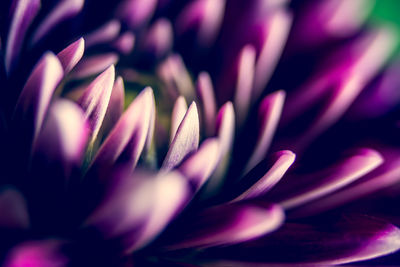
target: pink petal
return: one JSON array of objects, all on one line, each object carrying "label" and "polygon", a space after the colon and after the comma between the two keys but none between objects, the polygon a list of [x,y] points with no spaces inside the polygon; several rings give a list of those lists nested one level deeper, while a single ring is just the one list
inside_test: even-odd
[{"label": "pink petal", "polygon": [[29,226],[29,217],[25,199],[22,194],[18,191],[12,188],[5,188],[0,194],[0,228],[23,229],[27,229]]},{"label": "pink petal", "polygon": [[125,54],[126,55],[130,53],[133,49],[135,44],[135,36],[133,33],[129,32],[125,32],[125,33],[118,37],[112,44],[113,47],[118,50],[121,54]]},{"label": "pink petal", "polygon": [[32,40],[32,44],[35,44],[56,27],[60,23],[77,15],[82,9],[84,4],[84,0],[63,0],[56,5],[49,13],[39,25],[33,36]]},{"label": "pink petal", "polygon": [[162,168],[164,170],[169,170],[173,168],[179,164],[186,156],[197,149],[199,144],[199,121],[197,107],[194,101],[189,107],[182,121],[172,142],[163,163]]},{"label": "pink petal", "polygon": [[198,77],[196,84],[196,91],[202,107],[203,123],[205,125],[205,129],[208,136],[212,136],[215,131],[215,122],[217,105],[216,102],[213,85],[210,77],[207,72],[201,72]]},{"label": "pink petal", "polygon": [[118,35],[120,31],[121,27],[120,23],[116,20],[112,20],[105,24],[100,27],[94,31],[90,33],[85,36],[86,44],[85,42],[86,48],[94,46],[99,44],[106,43],[107,43],[115,39]]},{"label": "pink petal", "polygon": [[14,0],[11,5],[15,8],[12,12],[12,17],[8,35],[7,40],[5,58],[5,67],[8,74],[12,69],[18,60],[20,51],[22,47],[25,37],[26,32],[33,20],[36,16],[40,8],[40,0],[34,0],[30,1],[22,0]]},{"label": "pink petal", "polygon": [[152,16],[156,8],[157,4],[157,0],[125,0],[118,6],[117,11],[117,17],[123,20],[131,29],[135,29],[147,22]]},{"label": "pink petal", "polygon": [[186,113],[188,108],[185,100],[183,96],[180,96],[175,102],[172,113],[171,118],[170,137],[170,142],[171,144],[181,123]]},{"label": "pink petal", "polygon": [[35,141],[43,122],[51,99],[56,88],[63,76],[63,71],[62,66],[57,57],[50,52],[47,52],[39,61],[34,68],[23,89],[17,103],[14,115],[14,120],[19,121],[24,121],[30,125],[32,123],[32,140]]},{"label": "pink petal", "polygon": [[72,78],[79,79],[86,78],[104,71],[111,65],[116,65],[119,59],[118,55],[114,53],[103,53],[105,54],[96,55],[88,57],[84,57],[74,69],[71,75]]},{"label": "pink petal", "polygon": [[163,19],[159,19],[154,23],[153,23],[151,27],[146,34],[143,42],[142,49],[148,53],[155,56],[157,59],[161,58],[167,54],[171,50],[173,43],[173,31],[172,26],[169,20],[161,18]]},{"label": "pink petal", "polygon": [[257,141],[254,152],[252,154],[246,167],[246,172],[247,172],[260,162],[265,157],[267,153],[279,122],[283,107],[285,96],[286,95],[284,91],[278,91],[266,96],[261,103],[259,109],[260,126]]},{"label": "pink petal", "polygon": [[85,42],[83,38],[81,38],[71,44],[67,47],[57,54],[57,56],[61,63],[64,70],[65,75],[69,73],[75,66],[80,60],[82,57],[84,52]]},{"label": "pink petal", "polygon": [[78,101],[85,113],[85,118],[89,121],[92,131],[90,143],[94,142],[96,138],[102,124],[104,117],[106,113],[110,98],[113,87],[115,76],[115,70],[114,65],[112,65],[97,77],[94,81],[90,83],[81,97]]}]

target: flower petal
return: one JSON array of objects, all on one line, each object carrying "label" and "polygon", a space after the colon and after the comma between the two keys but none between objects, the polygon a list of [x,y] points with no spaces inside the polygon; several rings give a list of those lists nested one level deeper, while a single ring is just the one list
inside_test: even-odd
[{"label": "flower petal", "polygon": [[190,153],[198,149],[199,141],[199,120],[196,103],[194,101],[189,107],[182,121],[172,142],[163,163],[162,168],[164,170],[170,170],[176,166]]},{"label": "flower petal", "polygon": [[153,23],[151,27],[146,34],[143,41],[142,50],[149,54],[154,56],[157,59],[164,57],[171,49],[173,44],[173,31],[172,26],[169,20],[162,18]]},{"label": "flower petal", "polygon": [[91,83],[86,89],[81,97],[78,102],[83,109],[84,110],[86,119],[88,119],[92,131],[90,143],[93,143],[96,138],[102,124],[110,99],[115,77],[115,70],[114,65],[111,65]]},{"label": "flower petal", "polygon": [[284,219],[284,211],[277,205],[254,203],[243,203],[227,204],[210,208],[203,211],[197,214],[192,215],[189,222],[185,221],[185,225],[178,225],[176,229],[178,230],[174,235],[179,237],[180,242],[167,247],[167,249],[180,249],[196,247],[211,247],[224,245],[232,245],[248,241],[259,237],[276,230],[282,223]]},{"label": "flower petal", "polygon": [[114,65],[118,62],[119,58],[117,54],[113,53],[106,53],[98,55],[83,58],[76,67],[71,74],[71,77],[76,79],[80,79],[88,77],[99,73],[103,71],[109,67],[110,65]]},{"label": "flower petal", "polygon": [[188,108],[185,100],[183,96],[180,96],[175,102],[173,109],[171,118],[170,137],[170,142],[171,144],[181,123],[186,113]]},{"label": "flower petal", "polygon": [[24,41],[25,35],[29,27],[33,20],[36,16],[40,8],[40,0],[24,1],[26,0],[13,0],[11,6],[15,7],[12,13],[12,18],[8,35],[7,40],[5,58],[5,65],[7,73],[9,73],[15,65],[18,60],[20,51],[22,47]]},{"label": "flower petal", "polygon": [[61,63],[63,67],[65,75],[69,73],[81,59],[84,53],[85,41],[83,38],[81,38],[71,44],[63,50],[57,54],[57,56]]},{"label": "flower petal", "polygon": [[255,149],[250,158],[247,164],[245,173],[247,172],[259,163],[266,155],[279,122],[283,107],[285,96],[286,95],[284,91],[277,91],[277,92],[267,95],[263,100],[260,105],[259,110],[260,126],[259,133],[256,144]]},{"label": "flower petal", "polygon": [[16,229],[14,228],[21,229],[27,229],[29,226],[29,217],[27,208],[25,200],[22,194],[18,191],[12,188],[5,188],[0,194],[0,227],[3,228]]},{"label": "flower petal", "polygon": [[35,44],[56,27],[58,24],[75,16],[82,10],[84,4],[84,0],[63,0],[56,5],[45,18],[40,24],[34,34],[32,40],[32,44]]},{"label": "flower petal", "polygon": [[158,0],[125,0],[118,6],[116,16],[126,23],[131,29],[135,29],[147,22],[152,16],[156,8]]},{"label": "flower petal", "polygon": [[119,53],[127,55],[128,54],[133,50],[135,43],[135,36],[133,33],[129,32],[125,32],[125,33],[118,37],[112,44],[112,45]]},{"label": "flower petal", "polygon": [[135,168],[140,155],[143,150],[150,125],[154,103],[154,96],[151,88],[147,87],[137,96],[120,118],[98,151],[92,163],[90,168],[102,177],[118,162],[128,164],[132,170]]},{"label": "flower petal", "polygon": [[[304,175],[304,177],[297,177],[295,182],[293,179],[286,179],[286,185],[288,188],[286,193],[280,192],[281,205],[286,209],[291,209],[321,197],[339,189],[351,183],[378,167],[383,161],[382,156],[377,152],[371,149],[360,149],[341,161],[341,162],[331,167],[313,175]],[[283,186],[283,182],[275,189],[279,192],[278,187]]]},{"label": "flower petal", "polygon": [[215,122],[217,105],[216,102],[213,85],[210,76],[207,72],[201,72],[198,77],[196,84],[196,89],[197,95],[201,103],[202,111],[203,125],[205,125],[205,129],[207,136],[212,136],[215,131]]},{"label": "flower petal", "polygon": [[18,125],[25,125],[22,127],[29,127],[25,132],[30,135],[29,139],[34,142],[35,141],[43,122],[51,99],[56,88],[63,76],[63,71],[61,63],[55,55],[48,51],[39,61],[34,68],[23,89],[17,103],[14,115],[14,120],[18,121]]},{"label": "flower petal", "polygon": [[119,33],[121,28],[121,24],[116,20],[112,20],[90,33],[85,36],[85,47],[87,48],[100,44],[109,42],[113,40],[117,37]]},{"label": "flower petal", "polygon": [[287,264],[294,264],[304,266],[323,266],[338,265],[365,260],[372,259],[392,253],[396,251],[400,248],[400,230],[396,227],[384,221],[365,216],[357,216],[353,215],[342,218],[338,220],[334,218],[328,222],[317,226],[303,224],[285,223],[281,229],[263,238],[223,250],[216,251],[219,257],[224,257],[242,260],[244,262],[249,261],[254,263]]}]

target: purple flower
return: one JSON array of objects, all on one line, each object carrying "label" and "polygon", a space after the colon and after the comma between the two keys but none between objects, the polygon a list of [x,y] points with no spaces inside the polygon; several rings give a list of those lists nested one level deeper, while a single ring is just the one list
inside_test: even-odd
[{"label": "purple flower", "polygon": [[[370,260],[393,253],[400,249],[399,213],[387,207],[389,198],[398,199],[400,177],[398,140],[390,133],[398,129],[396,119],[399,100],[398,62],[390,60],[397,38],[389,27],[363,23],[372,5],[366,0],[289,1],[285,0],[200,0],[190,1],[152,0],[96,1],[86,0],[39,1],[12,0],[5,3],[1,13],[1,53],[4,63],[1,70],[0,149],[0,233],[0,254],[4,266],[172,266],[334,265]],[[370,264],[392,264],[398,262],[398,253]]]}]

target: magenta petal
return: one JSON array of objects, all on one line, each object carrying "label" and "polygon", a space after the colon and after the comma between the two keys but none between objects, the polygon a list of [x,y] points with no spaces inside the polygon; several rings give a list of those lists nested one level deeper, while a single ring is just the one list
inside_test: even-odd
[{"label": "magenta petal", "polygon": [[133,33],[129,32],[125,32],[125,33],[118,37],[112,44],[112,46],[122,54],[128,54],[133,50],[135,43],[135,36]]},{"label": "magenta petal", "polygon": [[75,66],[80,60],[82,57],[84,52],[85,42],[83,38],[81,38],[76,41],[57,54],[57,56],[59,59],[63,67],[65,75],[69,73]]},{"label": "magenta petal", "polygon": [[97,74],[103,71],[109,67],[111,65],[115,65],[117,62],[119,58],[117,54],[113,53],[105,53],[103,54],[97,55],[89,57],[84,57],[75,68],[71,74],[71,77],[78,79],[86,78],[86,77]]},{"label": "magenta petal", "polygon": [[157,4],[157,0],[125,0],[118,6],[116,16],[126,23],[131,29],[135,29],[141,26],[149,20],[153,14],[156,8]]},{"label": "magenta petal", "polygon": [[224,257],[236,259],[261,263],[267,263],[287,265],[294,264],[298,266],[325,266],[338,265],[372,259],[392,253],[400,249],[400,230],[393,225],[381,220],[365,216],[357,216],[356,215],[343,217],[338,220],[334,219],[317,226],[303,224],[285,223],[281,229],[263,238],[223,250],[216,251],[220,257]]},{"label": "magenta petal", "polygon": [[0,228],[19,229],[27,229],[29,226],[29,217],[27,208],[25,200],[22,194],[18,191],[14,189],[10,188],[5,188],[0,194]]},{"label": "magenta petal", "polygon": [[226,102],[220,109],[217,115],[216,122],[216,129],[218,137],[220,141],[220,145],[221,157],[222,157],[231,150],[233,142],[234,137],[235,125],[235,115],[232,102]]},{"label": "magenta petal", "polygon": [[43,156],[44,155],[48,158],[47,162],[54,161],[58,163],[62,163],[66,173],[71,171],[71,167],[76,167],[81,165],[86,149],[86,145],[89,137],[89,130],[84,113],[80,107],[74,103],[66,100],[58,100],[50,107],[48,117],[44,124],[43,128],[38,137],[35,149],[35,152],[39,153]]},{"label": "magenta petal", "polygon": [[234,101],[238,124],[242,124],[246,118],[251,101],[253,86],[255,70],[256,52],[253,46],[247,45],[241,50],[239,58],[237,78]]},{"label": "magenta petal", "polygon": [[12,11],[12,18],[8,35],[7,40],[5,58],[5,66],[8,74],[17,62],[21,48],[24,41],[25,35],[30,25],[37,14],[40,8],[40,0],[34,0],[30,1],[22,0],[14,0],[11,5],[15,8]]},{"label": "magenta petal", "polygon": [[35,140],[40,130],[48,108],[51,99],[53,95],[53,93],[63,76],[63,71],[61,63],[55,55],[48,51],[40,60],[34,68],[26,83],[18,100],[14,115],[14,120],[20,121],[20,120],[32,125],[32,140]]},{"label": "magenta petal", "polygon": [[103,134],[108,134],[109,132],[114,126],[117,122],[121,116],[123,112],[125,98],[125,94],[123,80],[120,76],[118,76],[115,81],[112,90],[109,103],[107,109],[102,126],[102,130],[101,130]]},{"label": "magenta petal", "polygon": [[219,142],[217,138],[211,138],[205,140],[201,145],[199,149],[184,161],[178,169],[189,181],[193,187],[193,191],[196,193],[207,180],[215,169],[219,160],[220,153],[219,148]]},{"label": "magenta petal", "polygon": [[187,201],[189,192],[189,188],[186,179],[177,172],[172,172],[156,176],[152,175],[139,173],[134,173],[133,177],[126,177],[121,180],[115,179],[113,181],[119,181],[103,204],[97,209],[87,222],[87,224],[96,226],[107,238],[121,238],[122,242],[125,246],[125,252],[129,253],[142,247],[157,236],[176,215]]},{"label": "magenta petal", "polygon": [[213,85],[210,76],[207,72],[201,72],[198,77],[196,84],[196,91],[199,99],[201,103],[202,117],[203,120],[202,123],[205,127],[206,134],[211,137],[215,132],[215,122],[217,105],[216,102]]},{"label": "magenta petal", "polygon": [[39,41],[52,30],[60,23],[77,15],[82,9],[84,4],[84,0],[63,0],[58,3],[43,20],[38,27],[32,38],[32,44],[36,44]]},{"label": "magenta petal", "polygon": [[280,204],[286,209],[291,209],[304,204],[328,194],[341,188],[353,182],[378,167],[383,161],[382,156],[377,152],[371,149],[360,149],[337,164],[331,167],[313,175],[307,174],[302,177],[296,177],[296,181],[292,180],[292,186],[289,185],[290,181],[286,180],[289,190],[289,192],[283,193],[279,193],[283,199]]},{"label": "magenta petal", "polygon": [[85,116],[88,120],[90,124],[92,132],[90,143],[94,142],[96,138],[102,124],[104,117],[106,113],[110,98],[113,87],[115,76],[115,70],[114,65],[112,65],[101,74],[92,82],[90,84],[84,92],[80,99],[78,101],[85,113]]},{"label": "magenta petal", "polygon": [[189,107],[183,119],[171,144],[167,154],[162,165],[162,170],[169,170],[173,168],[179,164],[187,155],[194,151],[198,148],[200,135],[199,130],[199,120],[197,107],[194,101]]},{"label": "magenta petal", "polygon": [[202,45],[210,45],[214,40],[219,31],[222,22],[225,9],[225,0],[196,0],[189,3],[182,11],[178,17],[176,21],[176,30],[178,35],[182,35],[191,31],[195,31],[197,34],[196,38],[198,42]]},{"label": "magenta petal", "polygon": [[151,88],[147,87],[137,96],[120,118],[100,148],[91,165],[91,168],[100,174],[105,174],[104,171],[109,171],[119,159],[121,160],[129,165],[132,170],[134,169],[144,148],[153,115],[154,103],[154,96]]},{"label": "magenta petal", "polygon": [[188,109],[187,104],[183,96],[180,96],[175,102],[172,113],[171,118],[170,137],[170,142],[171,144],[181,123]]},{"label": "magenta petal", "polygon": [[121,26],[118,20],[112,20],[94,31],[90,33],[85,36],[86,43],[85,44],[86,48],[87,48],[100,44],[109,42],[115,39],[118,35],[120,31]]},{"label": "magenta petal", "polygon": [[[261,196],[273,188],[280,180],[284,175],[289,168],[293,163],[295,159],[295,154],[290,151],[286,150],[284,151],[280,151],[274,154],[277,159],[273,164],[261,178],[248,189],[239,196],[232,201],[238,201],[246,199],[256,198]],[[241,179],[247,179],[245,177]]]},{"label": "magenta petal", "polygon": [[259,109],[260,126],[259,133],[256,144],[255,149],[252,154],[246,167],[246,172],[253,168],[258,163],[265,157],[267,153],[281,116],[283,106],[286,95],[284,91],[278,91],[266,96],[261,103]]},{"label": "magenta petal", "polygon": [[56,240],[42,240],[38,241],[30,241],[19,244],[10,250],[6,258],[5,262],[3,266],[6,267],[20,267],[24,266],[28,267],[64,267],[68,266],[68,260],[66,256],[61,253],[61,242]]},{"label": "magenta petal", "polygon": [[162,58],[164,56],[171,50],[173,43],[173,31],[171,23],[166,19],[160,19],[153,23],[151,27],[146,34],[142,45],[142,49],[148,53],[155,56],[156,59]]},{"label": "magenta petal", "polygon": [[167,247],[167,249],[180,249],[196,247],[209,247],[225,245],[232,245],[248,241],[259,237],[276,230],[282,223],[284,219],[284,211],[277,205],[246,202],[244,203],[227,204],[210,208],[191,216],[189,224],[187,221],[185,226],[178,226],[180,230],[176,232],[178,236],[182,241]]}]

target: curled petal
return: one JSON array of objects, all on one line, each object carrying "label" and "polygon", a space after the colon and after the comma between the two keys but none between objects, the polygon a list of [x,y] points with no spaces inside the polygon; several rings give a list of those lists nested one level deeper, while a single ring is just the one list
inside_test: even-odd
[{"label": "curled petal", "polygon": [[23,44],[26,32],[33,20],[36,16],[40,8],[40,0],[24,1],[26,0],[14,0],[12,4],[14,8],[12,12],[12,18],[8,35],[6,47],[5,60],[5,66],[8,74],[14,66],[17,60],[18,60],[19,54]]},{"label": "curled petal", "polygon": [[36,44],[39,41],[59,24],[64,21],[69,19],[77,15],[82,9],[84,4],[84,0],[63,0],[57,4],[53,10],[52,9],[46,18],[41,22],[33,36],[32,40],[32,44]]},{"label": "curled petal", "polygon": [[90,33],[85,36],[86,43],[85,44],[86,48],[94,46],[98,44],[106,43],[111,41],[115,39],[118,35],[120,31],[121,26],[119,22],[117,20],[113,20],[109,22],[102,26],[98,29]]},{"label": "curled petal", "polygon": [[84,52],[85,42],[83,38],[81,38],[76,41],[57,54],[57,56],[61,63],[64,70],[64,74],[68,74],[75,66],[80,60],[82,57]]},{"label": "curled petal", "polygon": [[101,74],[88,86],[79,100],[79,103],[85,112],[85,116],[88,120],[90,124],[92,132],[91,143],[95,140],[102,124],[104,117],[106,113],[110,98],[113,87],[115,76],[115,70],[114,65],[112,65]]},{"label": "curled petal", "polygon": [[400,230],[393,225],[381,220],[365,216],[358,216],[354,215],[345,217],[340,220],[334,219],[317,226],[302,224],[286,223],[276,232],[257,240],[252,241],[234,247],[215,251],[221,257],[225,257],[241,260],[247,266],[244,262],[267,263],[294,264],[304,266],[325,266],[338,265],[371,259],[386,255],[397,251],[400,247]]},{"label": "curled petal", "polygon": [[314,175],[306,175],[303,177],[297,177],[296,182],[291,179],[292,183],[289,185],[290,180],[285,180],[290,192],[280,193],[282,199],[281,204],[285,209],[291,209],[321,197],[339,189],[353,182],[378,167],[383,161],[382,156],[376,151],[369,149],[361,149],[339,163]]},{"label": "curled petal", "polygon": [[193,188],[194,192],[198,191],[210,176],[215,169],[219,160],[219,142],[217,138],[211,138],[205,140],[201,145],[199,149],[184,161],[178,169],[189,181]]},{"label": "curled petal", "polygon": [[198,77],[196,84],[196,91],[202,107],[203,120],[203,124],[205,124],[206,132],[208,136],[214,135],[215,129],[215,122],[217,105],[214,93],[214,90],[210,76],[207,72],[201,72]]},{"label": "curled petal", "polygon": [[27,229],[29,226],[29,218],[28,211],[25,200],[21,193],[13,188],[8,188],[3,190],[0,194],[0,227],[4,228],[8,228]]},{"label": "curled petal", "polygon": [[76,79],[80,79],[88,77],[99,73],[107,69],[110,65],[114,65],[118,62],[119,58],[117,54],[113,53],[104,53],[104,54],[87,57],[83,58],[75,68],[71,74],[71,77]]},{"label": "curled petal", "polygon": [[175,102],[173,109],[171,118],[170,137],[170,142],[171,144],[175,136],[179,126],[181,123],[186,113],[188,108],[185,100],[183,96],[180,96]]},{"label": "curled petal", "polygon": [[264,98],[260,105],[259,112],[260,122],[259,133],[256,144],[254,152],[252,154],[246,167],[246,172],[253,168],[256,165],[266,156],[269,147],[280,119],[286,94],[284,91],[278,91],[269,95]]},{"label": "curled petal", "polygon": [[282,223],[284,219],[284,212],[279,206],[275,205],[246,202],[244,203],[227,204],[210,208],[202,212],[192,215],[190,223],[186,223],[186,227],[178,225],[179,229],[176,234],[182,241],[178,243],[167,247],[169,249],[179,249],[197,247],[211,247],[225,245],[232,245],[248,241],[259,237],[276,230]]},{"label": "curled petal", "polygon": [[140,155],[143,150],[149,129],[151,120],[154,103],[154,96],[151,88],[147,87],[137,96],[120,118],[100,148],[91,165],[91,168],[100,174],[105,174],[104,171],[107,171],[114,166],[117,161],[123,161],[120,163],[127,163],[133,171],[135,167]]},{"label": "curled petal", "polygon": [[196,103],[194,101],[189,107],[183,119],[171,144],[162,166],[162,169],[169,170],[173,168],[179,164],[186,156],[197,149],[199,144],[199,120]]},{"label": "curled petal", "polygon": [[157,0],[126,0],[120,4],[117,9],[117,17],[121,19],[132,29],[135,29],[145,23],[150,19],[154,12],[156,8],[157,4]]},{"label": "curled petal", "polygon": [[63,71],[61,63],[55,55],[48,51],[40,60],[34,68],[26,83],[18,100],[14,115],[14,120],[20,122],[19,125],[24,122],[29,125],[28,134],[32,134],[32,140],[35,140],[43,123],[47,110],[55,89],[63,76]]}]

